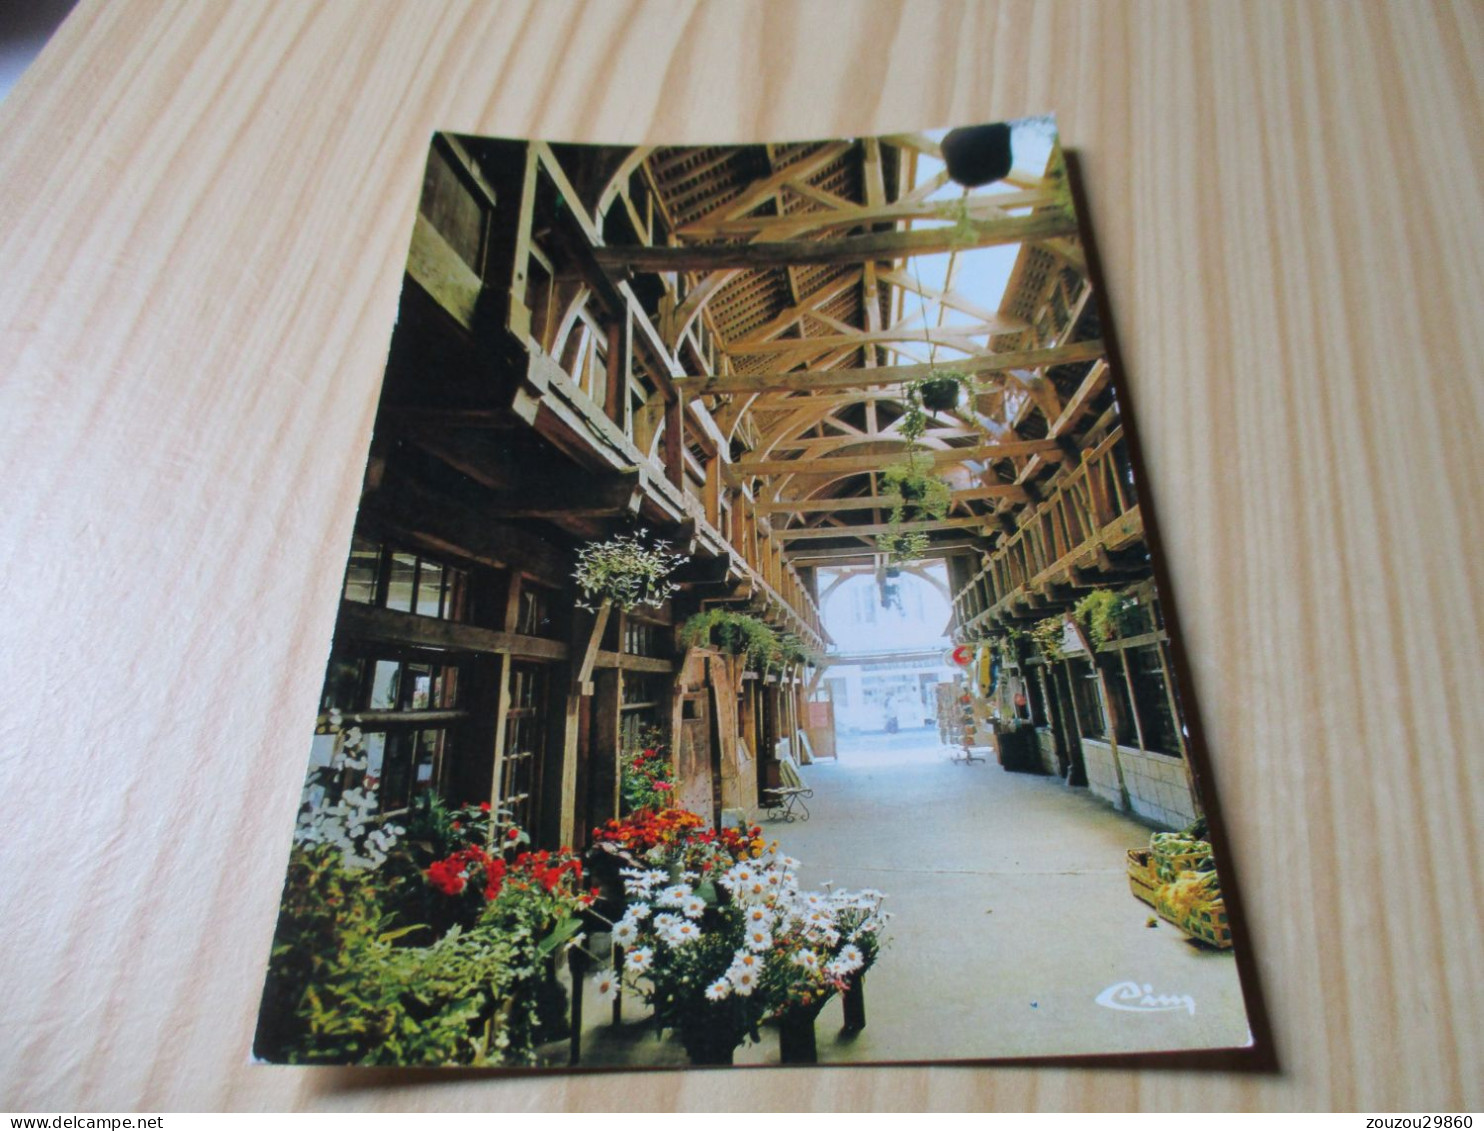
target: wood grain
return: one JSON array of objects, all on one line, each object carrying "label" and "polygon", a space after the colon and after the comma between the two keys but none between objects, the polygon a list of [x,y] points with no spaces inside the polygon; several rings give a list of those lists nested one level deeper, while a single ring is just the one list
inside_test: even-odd
[{"label": "wood grain", "polygon": [[[7,478],[0,530],[6,664],[0,686],[6,945],[0,984],[0,1106],[17,1109],[802,1107],[1452,1109],[1484,1107],[1484,765],[1475,746],[1484,729],[1484,379],[1484,20],[1477,4],[854,3],[236,3],[85,0],[0,108],[0,451]],[[1012,117],[1053,109],[1081,160],[1174,587],[1276,1035],[1280,1074],[965,1068],[522,1079],[271,1069],[246,1060],[308,735],[428,141],[434,129],[609,142],[823,138]]]}]

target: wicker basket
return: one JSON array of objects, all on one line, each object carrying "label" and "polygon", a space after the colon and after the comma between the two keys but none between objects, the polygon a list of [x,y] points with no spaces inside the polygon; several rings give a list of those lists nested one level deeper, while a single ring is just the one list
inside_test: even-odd
[{"label": "wicker basket", "polygon": [[1149,852],[1152,870],[1157,883],[1166,884],[1174,882],[1182,872],[1201,870],[1199,865],[1211,858],[1211,850],[1209,845],[1199,849],[1182,852],[1172,852],[1166,849],[1156,840],[1152,838]]},{"label": "wicker basket", "polygon": [[1219,949],[1229,949],[1232,945],[1231,933],[1223,899],[1218,898],[1208,903],[1202,903],[1188,909],[1173,905],[1168,899],[1169,885],[1158,885],[1152,902],[1155,909],[1161,917],[1197,941]]},{"label": "wicker basket", "polygon": [[1197,910],[1176,925],[1193,937],[1211,946],[1221,949],[1232,948],[1232,936],[1225,908],[1224,901],[1218,901]]},{"label": "wicker basket", "polygon": [[1155,895],[1156,883],[1151,870],[1149,851],[1140,849],[1130,849],[1127,853],[1127,871],[1130,890],[1135,897],[1151,906],[1155,906]]}]

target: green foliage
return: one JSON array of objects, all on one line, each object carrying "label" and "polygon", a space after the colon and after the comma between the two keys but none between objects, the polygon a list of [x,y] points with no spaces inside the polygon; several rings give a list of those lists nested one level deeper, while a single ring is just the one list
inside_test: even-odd
[{"label": "green foliage", "polygon": [[893,531],[877,535],[877,546],[879,551],[887,556],[889,564],[895,566],[905,565],[919,560],[925,556],[930,547],[928,533],[921,531]]},{"label": "green foliage", "polygon": [[882,471],[883,491],[894,499],[890,521],[895,524],[907,521],[934,520],[944,518],[952,505],[952,487],[948,482],[932,473],[933,463],[924,453],[916,453],[902,461],[889,466]]},{"label": "green foliage", "polygon": [[817,664],[823,659],[817,651],[811,648],[797,635],[791,632],[784,631],[778,633],[780,659],[784,665]]},{"label": "green foliage", "polygon": [[658,810],[670,807],[674,800],[673,785],[673,773],[661,728],[651,726],[640,729],[635,747],[625,751],[622,756],[620,790],[622,813],[626,814],[645,809]]},{"label": "green foliage", "polygon": [[1028,638],[1028,634],[1014,629],[1009,629],[995,641],[1001,661],[1006,666],[1019,666],[1021,652]]},{"label": "green foliage", "polygon": [[770,671],[778,669],[783,661],[781,642],[778,633],[770,626],[755,616],[722,608],[714,608],[695,614],[686,621],[680,631],[681,643],[688,647],[702,647],[713,645],[734,655],[745,655],[756,671]]},{"label": "green foliage", "polygon": [[1064,658],[1061,643],[1065,620],[1060,616],[1052,616],[1037,622],[1030,630],[1030,636],[1047,662],[1054,662]]},{"label": "green foliage", "polygon": [[487,1057],[485,1024],[510,985],[510,945],[491,931],[465,936],[457,928],[428,948],[401,948],[396,945],[407,933],[380,904],[377,873],[347,869],[332,846],[312,845],[293,849],[255,1050],[268,1059],[305,1064],[404,1064],[484,1063]]},{"label": "green foliage", "polygon": [[1110,640],[1138,634],[1145,626],[1144,610],[1137,602],[1106,589],[1095,589],[1078,601],[1074,609],[1074,615],[1088,633],[1095,647],[1100,647]]},{"label": "green foliage", "polygon": [[653,547],[645,546],[645,534],[641,533],[616,536],[604,542],[589,543],[579,550],[577,568],[574,575],[585,597],[576,603],[582,608],[595,609],[604,601],[610,601],[626,612],[643,605],[659,607],[677,588],[668,578],[685,559],[684,555],[671,553],[665,543],[657,542]]}]

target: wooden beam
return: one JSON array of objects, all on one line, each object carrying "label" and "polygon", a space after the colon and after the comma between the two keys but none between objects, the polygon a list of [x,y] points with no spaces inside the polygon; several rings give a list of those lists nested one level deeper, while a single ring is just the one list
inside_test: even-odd
[{"label": "wooden beam", "polygon": [[351,602],[343,600],[335,630],[336,642],[349,639],[417,645],[473,653],[514,655],[519,658],[546,660],[565,660],[569,653],[567,644],[562,641],[490,629]]},{"label": "wooden beam", "polygon": [[[937,344],[978,353],[983,351],[983,345],[970,339],[980,336],[1022,332],[1027,326],[1022,319],[997,316],[993,322],[934,330],[910,327],[870,331],[857,330],[850,333],[805,338],[740,341],[723,346],[724,352],[734,355],[784,354],[804,350],[820,350],[862,346],[878,343],[901,342],[916,344]],[[954,369],[954,361],[944,361],[939,369]]]},{"label": "wooden beam", "polygon": [[1010,217],[953,226],[904,232],[887,232],[825,240],[808,240],[761,243],[696,245],[676,247],[607,246],[594,249],[594,258],[605,270],[621,272],[714,271],[728,268],[761,269],[814,265],[845,265],[1037,241],[1073,235],[1078,231],[1075,217],[1059,210],[1048,210],[1025,217]]},{"label": "wooden beam", "polygon": [[855,205],[813,190],[800,193],[826,205],[827,210],[763,217],[750,217],[716,222],[698,221],[678,230],[677,235],[691,239],[704,240],[750,236],[760,242],[777,242],[831,227],[854,227],[914,220],[983,221],[1003,217],[1006,209],[1051,205],[1055,199],[1052,193],[1045,191],[1029,191],[971,196],[948,201],[907,201],[888,204]]},{"label": "wooden beam", "polygon": [[533,533],[494,521],[491,513],[477,506],[464,505],[406,479],[391,479],[363,498],[362,511],[366,517],[403,536],[421,540],[425,545],[522,572],[551,582],[568,576],[572,567],[569,556]]},{"label": "wooden beam", "polygon": [[[857,549],[834,547],[810,547],[806,546],[785,551],[785,561],[806,563],[813,568],[830,565],[841,565],[857,563],[863,559],[874,559],[880,556],[880,551],[874,547],[862,546]],[[958,538],[931,542],[926,557],[932,557],[968,550],[983,554],[989,549],[988,539],[976,537],[972,538]]]},{"label": "wooden beam", "polygon": [[585,643],[578,668],[573,678],[573,683],[584,697],[592,695],[593,689],[591,678],[603,636],[613,609],[612,601],[605,599],[598,608]]},{"label": "wooden beam", "polygon": [[722,219],[730,220],[743,216],[774,197],[789,181],[808,178],[849,151],[854,142],[834,142],[779,169],[767,177],[752,183],[741,194],[718,209]]},{"label": "wooden beam", "polygon": [[719,375],[678,380],[674,383],[689,397],[719,393],[762,392],[771,390],[807,392],[898,385],[931,377],[946,370],[975,374],[1002,372],[1012,369],[1028,369],[1097,359],[1105,355],[1106,349],[1102,340],[1092,340],[1043,349],[990,353],[932,365],[927,364],[868,368],[784,372],[748,375]]},{"label": "wooden beam", "polygon": [[668,659],[615,652],[599,649],[593,666],[597,669],[611,669],[658,674],[670,674],[676,670],[675,662]]},{"label": "wooden beam", "polygon": [[[907,451],[900,449],[871,455],[828,457],[806,460],[761,460],[754,462],[744,459],[732,465],[739,474],[761,476],[799,474],[817,475],[840,474],[880,470],[906,457]],[[935,467],[965,461],[980,461],[1043,453],[1060,453],[1056,440],[1021,440],[967,447],[930,450],[923,453]]]},{"label": "wooden beam", "polygon": [[985,517],[951,518],[905,522],[894,525],[890,523],[876,523],[848,526],[812,527],[777,530],[774,536],[780,540],[797,541],[826,540],[831,538],[870,536],[898,532],[904,533],[925,532],[954,529],[986,529],[988,521]]},{"label": "wooden beam", "polygon": [[[897,501],[895,496],[857,496],[837,499],[780,500],[759,502],[756,506],[758,513],[766,515],[781,513],[826,513],[891,507]],[[1017,501],[1027,501],[1028,495],[1023,486],[1006,484],[999,487],[974,488],[954,492],[952,497],[955,502],[992,498],[1007,498]]]}]

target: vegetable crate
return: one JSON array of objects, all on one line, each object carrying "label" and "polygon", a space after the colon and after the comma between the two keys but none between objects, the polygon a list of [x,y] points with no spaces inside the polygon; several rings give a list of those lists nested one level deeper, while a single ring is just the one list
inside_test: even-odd
[{"label": "vegetable crate", "polygon": [[1211,857],[1211,846],[1204,841],[1189,841],[1172,837],[1166,841],[1165,834],[1157,834],[1151,838],[1150,849],[1151,866],[1155,879],[1160,883],[1173,883],[1183,872],[1204,870],[1200,866]]},{"label": "vegetable crate", "polygon": [[1232,947],[1232,936],[1223,900],[1198,908],[1175,925],[1194,937],[1216,948],[1227,949]]},{"label": "vegetable crate", "polygon": [[1156,882],[1150,864],[1150,852],[1140,849],[1130,849],[1127,853],[1127,871],[1130,890],[1136,898],[1154,907]]},{"label": "vegetable crate", "polygon": [[1217,949],[1229,949],[1233,946],[1230,928],[1223,900],[1218,898],[1210,902],[1202,902],[1188,908],[1174,905],[1168,898],[1169,887],[1163,884],[1156,893],[1153,904],[1160,917],[1198,941]]}]

